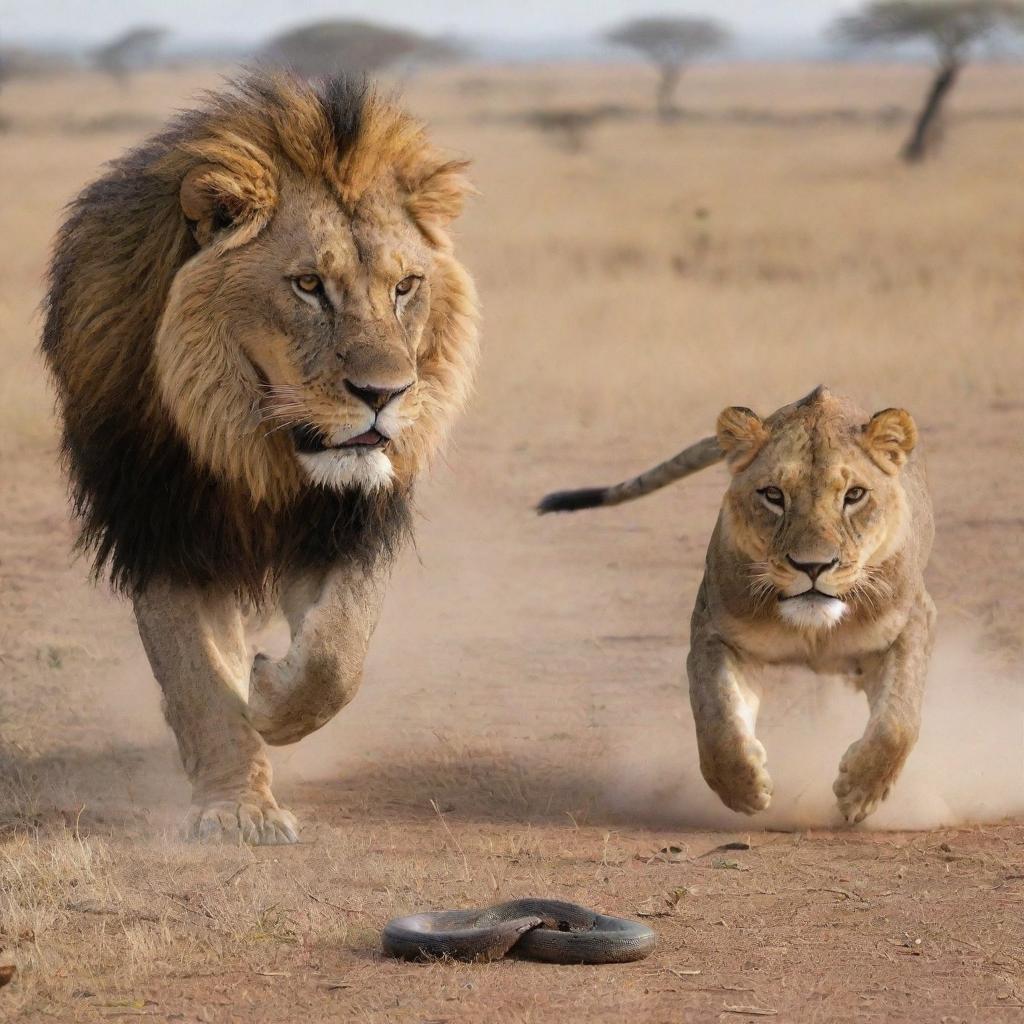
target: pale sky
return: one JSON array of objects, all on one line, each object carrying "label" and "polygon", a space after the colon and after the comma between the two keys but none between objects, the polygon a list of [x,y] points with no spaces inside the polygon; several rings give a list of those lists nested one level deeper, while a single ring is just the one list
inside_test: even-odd
[{"label": "pale sky", "polygon": [[14,0],[0,0],[0,41],[15,42],[20,39],[58,39],[91,43],[131,26],[146,23],[166,26],[188,40],[209,39],[249,41],[262,39],[284,27],[322,17],[357,17],[403,25],[433,34],[448,33],[510,37],[583,36],[625,17],[653,13],[709,14],[727,22],[739,33],[779,36],[813,35],[838,12],[857,5],[855,0],[699,0],[495,0],[391,0],[388,4],[371,0]]}]

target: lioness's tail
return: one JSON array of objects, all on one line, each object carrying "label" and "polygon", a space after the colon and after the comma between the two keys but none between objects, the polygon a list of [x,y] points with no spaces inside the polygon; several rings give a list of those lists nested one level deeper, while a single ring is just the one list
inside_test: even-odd
[{"label": "lioness's tail", "polygon": [[555,492],[545,496],[537,506],[538,514],[575,511],[588,508],[612,506],[637,499],[676,481],[706,468],[722,460],[725,454],[715,436],[703,439],[685,449],[670,459],[631,479],[612,486]]}]

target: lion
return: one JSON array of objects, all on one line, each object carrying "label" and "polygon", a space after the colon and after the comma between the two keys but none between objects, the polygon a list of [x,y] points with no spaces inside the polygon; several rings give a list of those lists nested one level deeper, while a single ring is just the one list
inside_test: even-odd
[{"label": "lion", "polygon": [[705,571],[693,612],[687,669],[702,775],[728,808],[752,815],[768,807],[773,792],[764,748],[754,733],[761,692],[754,677],[764,665],[804,665],[817,672],[845,675],[866,695],[870,710],[866,731],[843,755],[833,788],[842,814],[849,823],[862,822],[888,795],[917,739],[927,670],[933,643],[936,612],[923,578],[934,535],[931,504],[914,421],[906,410],[890,408],[868,417],[854,403],[821,388],[763,420],[746,407],[731,407],[719,415],[716,436],[706,438],[649,472],[617,486],[556,493],[540,502],[540,513],[613,505],[632,500],[724,459],[732,475],[707,552]]},{"label": "lion", "polygon": [[[437,450],[469,391],[477,356],[478,304],[471,278],[455,256],[448,228],[472,190],[463,160],[448,158],[429,142],[423,125],[367,87],[338,78],[316,86],[286,74],[256,71],[230,84],[119,161],[75,200],[55,242],[42,349],[55,382],[63,425],[62,450],[83,549],[92,555],[94,573],[128,596],[193,790],[185,831],[194,838],[286,844],[297,840],[297,819],[274,799],[266,744],[291,744],[328,722],[356,693],[392,558],[410,531],[413,482]],[[291,646],[280,660],[249,652],[247,628],[279,613],[288,621]]]}]

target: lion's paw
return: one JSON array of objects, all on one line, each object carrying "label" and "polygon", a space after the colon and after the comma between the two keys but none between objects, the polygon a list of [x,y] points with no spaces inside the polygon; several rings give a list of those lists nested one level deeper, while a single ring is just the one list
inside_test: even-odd
[{"label": "lion's paw", "polygon": [[752,814],[765,810],[770,804],[773,788],[772,780],[766,769],[766,753],[762,744],[756,739],[750,737],[731,750],[717,750],[711,757],[702,758],[701,766],[706,781],[728,808],[741,813]]},{"label": "lion's paw", "polygon": [[253,845],[278,845],[298,842],[298,823],[291,812],[255,794],[250,794],[237,799],[215,800],[193,805],[186,819],[183,831],[188,839],[203,842],[247,843]]}]

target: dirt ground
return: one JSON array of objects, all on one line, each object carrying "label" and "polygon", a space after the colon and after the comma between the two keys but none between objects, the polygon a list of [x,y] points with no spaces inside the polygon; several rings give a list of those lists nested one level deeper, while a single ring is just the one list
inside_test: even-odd
[{"label": "dirt ground", "polygon": [[[458,240],[485,298],[484,361],[476,397],[445,462],[419,492],[418,544],[400,560],[359,698],[322,732],[276,754],[277,793],[304,824],[300,846],[268,849],[186,846],[175,835],[188,795],[128,607],[88,582],[69,552],[73,536],[56,462],[51,400],[34,351],[45,256],[63,203],[108,160],[217,76],[190,72],[142,77],[127,91],[87,76],[4,86],[0,174],[0,618],[0,962],[18,969],[0,995],[3,1020],[468,1022],[473,1021],[1024,1021],[1024,825],[1024,768],[1024,516],[1024,310],[1020,288],[1024,266],[1024,121],[1015,105],[1024,72],[993,66],[967,74],[940,160],[910,171],[893,158],[922,83],[914,68],[710,68],[687,80],[689,116],[666,128],[640,116],[597,125],[574,152],[520,120],[525,110],[611,103],[642,110],[651,86],[641,70],[462,70],[409,83],[405,92],[444,143],[473,157],[480,192]],[[721,810],[699,780],[682,677],[689,613],[725,476],[718,469],[630,508],[555,520],[534,518],[529,507],[547,489],[619,480],[708,432],[720,407],[740,402],[766,412],[824,381],[875,408],[905,404],[921,424],[937,507],[938,541],[929,579],[943,626],[921,744],[889,805],[863,828],[840,830],[828,794],[838,758],[865,718],[862,707],[833,683],[779,681],[765,728],[779,806],[763,820]],[[378,932],[389,916],[414,909],[481,905],[521,895],[555,896],[650,921],[660,946],[646,962],[616,967],[409,965],[381,959]]]}]

